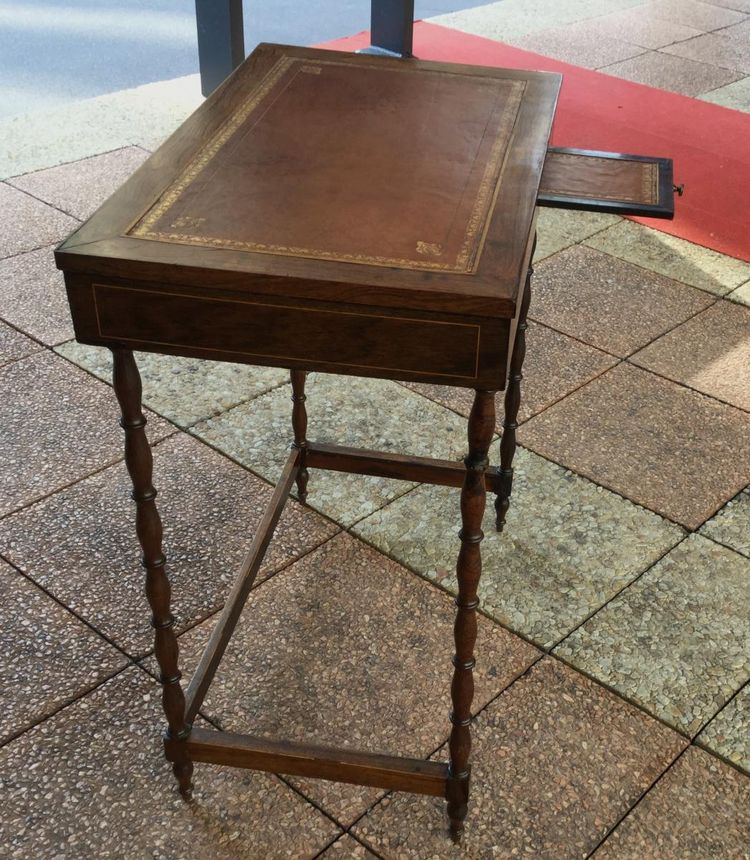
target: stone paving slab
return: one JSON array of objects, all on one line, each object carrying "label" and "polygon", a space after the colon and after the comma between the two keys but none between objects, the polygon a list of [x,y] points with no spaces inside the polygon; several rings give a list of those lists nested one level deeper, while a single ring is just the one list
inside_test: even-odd
[{"label": "stone paving slab", "polygon": [[[153,633],[143,587],[144,578],[136,536],[129,480],[121,462],[17,514],[0,521],[0,551],[33,579],[132,655],[142,655],[151,649]],[[164,549],[173,586],[173,611],[180,629],[221,608],[273,490],[270,486],[192,438],[179,434],[154,448],[154,482],[159,492],[157,502],[164,524]],[[337,527],[295,503],[290,503],[282,516],[259,580],[336,534]]]},{"label": "stone paving slab", "polygon": [[[427,758],[448,737],[455,606],[448,596],[349,535],[340,535],[253,591],[201,711],[225,729],[270,737]],[[477,646],[475,711],[496,696],[540,655],[536,649],[486,619],[480,619]],[[380,790],[291,777],[307,796],[344,824],[350,824],[384,793]],[[212,620],[180,637],[184,675],[189,678],[213,625]]]},{"label": "stone paving slab", "polygon": [[540,857],[562,860],[585,857],[679,753],[685,743],[677,735],[597,685],[551,659],[543,660],[479,715],[474,731],[472,792],[463,846],[455,848],[447,837],[443,800],[404,794],[386,798],[356,825],[353,832],[384,858],[485,858]]},{"label": "stone paving slab", "polygon": [[0,715],[0,745],[72,700],[80,696],[128,663],[126,658],[4,561],[0,561],[0,695],[3,705]]},{"label": "stone paving slab", "polygon": [[750,306],[750,281],[727,294],[726,298],[732,301],[749,306]]},{"label": "stone paving slab", "polygon": [[[449,410],[391,381],[311,373],[307,381],[308,438],[316,441],[448,459],[462,459],[466,452],[466,421]],[[287,456],[291,439],[291,385],[285,385],[247,404],[241,405],[212,420],[196,425],[192,432],[265,478],[275,481]],[[310,470],[307,504],[347,527],[415,486],[410,482],[341,473]]]},{"label": "stone paving slab", "polygon": [[0,261],[0,316],[14,326],[45,344],[53,346],[73,337],[73,328],[62,273],[56,269],[53,254],[54,244],[43,248],[11,257]]},{"label": "stone paving slab", "polygon": [[595,347],[621,357],[627,356],[665,332],[712,304],[716,300],[708,294],[602,252],[580,245],[568,249],[541,263],[536,269],[530,314],[535,319]]},{"label": "stone paving slab", "polygon": [[535,263],[616,225],[623,220],[618,216],[604,213],[586,212],[549,208],[540,208],[538,212],[537,229],[537,245],[534,257]]},{"label": "stone paving slab", "polygon": [[[143,400],[146,405],[179,426],[185,428],[218,415],[241,403],[251,400],[288,381],[290,373],[284,369],[256,367],[232,363],[136,352],[135,355],[143,381]],[[107,382],[112,380],[112,359],[109,349],[69,341],[56,348],[57,352]]]},{"label": "stone paving slab", "polygon": [[730,257],[667,234],[652,230],[630,221],[622,221],[612,227],[584,240],[585,244],[671,278],[676,281],[700,288],[716,295],[724,295],[750,279],[750,263]]},{"label": "stone paving slab", "polygon": [[628,364],[620,364],[521,426],[518,437],[523,445],[681,524],[695,530],[750,481],[750,416],[746,413]]},{"label": "stone paving slab", "polygon": [[9,184],[32,195],[81,220],[85,220],[110,196],[120,187],[148,156],[146,150],[136,147],[126,147],[111,152],[56,167],[25,174],[8,180]]},{"label": "stone paving slab", "polygon": [[40,350],[40,345],[10,326],[0,322],[0,366],[24,357]]},{"label": "stone paving slab", "polygon": [[[482,611],[542,646],[549,648],[680,540],[682,529],[523,449],[516,454],[513,496],[504,533],[495,532],[493,498],[489,495],[484,524],[485,539],[482,545],[483,569],[479,587]],[[460,523],[459,490],[451,488],[421,486],[355,525],[355,532],[384,552],[455,593],[455,566],[459,543],[457,535]],[[497,460],[497,445],[491,452],[493,462]]]},{"label": "stone paving slab", "polygon": [[[0,426],[0,515],[4,515],[66,486],[123,457],[123,433],[117,423],[118,407],[110,389],[52,353],[45,350],[0,368],[0,401],[3,405],[3,420]],[[149,425],[149,437],[152,441],[167,435],[173,428],[154,415]]]},{"label": "stone paving slab", "polygon": [[0,259],[34,249],[63,239],[80,224],[77,220],[64,213],[5,183],[0,182],[0,210],[3,214],[3,229],[0,238]]},{"label": "stone paving slab", "polygon": [[141,670],[132,667],[0,750],[0,784],[3,794],[3,813],[0,817],[0,841],[9,860],[62,857],[72,860],[136,858],[189,858],[193,860],[239,860],[243,858],[313,858],[341,832],[334,824],[274,776],[203,764],[196,766],[194,801],[188,804],[180,798],[168,763],[164,760],[160,738],[163,721],[157,684]]},{"label": "stone paving slab", "polygon": [[592,41],[602,37],[615,38],[645,49],[657,49],[670,44],[700,35],[702,31],[693,27],[686,26],[677,20],[666,20],[645,16],[641,5],[585,21],[569,25],[570,29],[581,28]]},{"label": "stone paving slab", "polygon": [[515,46],[585,68],[594,69],[633,57],[643,52],[644,48],[628,42],[619,37],[598,32],[596,38],[592,38],[586,21],[546,29],[526,35],[514,40]]},{"label": "stone paving slab", "polygon": [[694,736],[750,677],[750,560],[698,535],[690,536],[557,647],[555,653],[688,735]]},{"label": "stone paving slab", "polygon": [[685,753],[594,855],[597,860],[642,860],[647,857],[662,860],[748,860],[750,853],[750,781],[735,770],[692,746]]},{"label": "stone paving slab", "polygon": [[744,20],[746,16],[738,10],[736,5],[731,8],[721,3],[717,4],[705,2],[698,0],[653,0],[639,7],[643,15],[668,21],[677,20],[681,23],[706,32],[735,24]]},{"label": "stone paving slab", "polygon": [[747,487],[733,499],[728,502],[722,509],[701,528],[701,533],[750,558],[750,487]]},{"label": "stone paving slab", "polygon": [[729,70],[741,72],[746,77],[750,72],[750,56],[747,35],[741,35],[732,36],[728,29],[715,33],[709,33],[663,48],[666,53],[705,63],[709,63]]},{"label": "stone paving slab", "polygon": [[727,301],[720,301],[649,345],[632,357],[633,363],[742,409],[750,411],[750,308]]},{"label": "stone paving slab", "polygon": [[750,684],[748,684],[724,707],[698,737],[697,742],[727,759],[750,774]]},{"label": "stone paving slab", "polygon": [[[547,327],[530,321],[527,333],[527,352],[523,370],[522,397],[518,416],[521,423],[592,379],[616,363],[616,359],[594,348],[579,342]],[[401,383],[406,387],[466,417],[470,414],[474,396],[473,390],[451,386],[431,385],[419,383]],[[504,414],[504,394],[500,391],[496,397],[496,430],[501,433]]]},{"label": "stone paving slab", "polygon": [[359,842],[347,834],[342,837],[332,844],[321,856],[320,860],[369,860],[377,857]]}]

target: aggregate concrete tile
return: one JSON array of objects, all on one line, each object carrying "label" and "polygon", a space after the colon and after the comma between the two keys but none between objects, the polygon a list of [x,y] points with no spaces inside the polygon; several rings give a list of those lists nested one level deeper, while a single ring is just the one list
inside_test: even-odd
[{"label": "aggregate concrete tile", "polygon": [[[583,344],[545,326],[530,321],[527,333],[527,352],[523,370],[522,395],[518,421],[523,422],[595,377],[616,363],[615,359],[598,350]],[[468,418],[475,393],[465,388],[417,383],[401,383],[411,389]],[[501,431],[503,419],[503,392],[496,395],[497,430]],[[535,302],[532,298],[532,309]]]},{"label": "aggregate concrete tile", "polygon": [[750,306],[750,281],[727,294],[726,298],[737,303]]},{"label": "aggregate concrete tile", "polygon": [[643,48],[654,49],[700,35],[702,31],[682,24],[674,20],[664,20],[643,15],[641,6],[631,9],[627,9],[575,24],[570,27],[583,27],[591,39],[604,37],[617,39]]},{"label": "aggregate concrete tile", "polygon": [[[143,591],[144,574],[140,565],[129,482],[123,462],[117,464],[0,522],[0,551],[43,587],[134,656],[145,653],[151,648],[153,632],[149,624],[150,615]],[[154,447],[154,482],[159,492],[157,502],[164,524],[164,548],[173,589],[173,611],[180,629],[220,608],[250,543],[273,489],[190,436],[179,434]],[[333,525],[295,503],[289,503],[278,526],[259,579],[318,545],[337,531]]]},{"label": "aggregate concrete tile", "polygon": [[[462,459],[466,453],[466,421],[447,409],[390,381],[311,373],[307,382],[308,439],[316,441],[446,459]],[[287,456],[291,439],[291,386],[285,385],[247,404],[241,405],[218,417],[194,426],[194,433],[260,475],[275,481]],[[310,469],[307,504],[347,526],[415,486],[410,482]]]},{"label": "aggregate concrete tile", "polygon": [[743,409],[750,411],[750,308],[726,301],[719,302],[658,339],[631,358],[635,364]]},{"label": "aggregate concrete tile", "polygon": [[718,295],[723,295],[750,280],[750,263],[718,253],[670,235],[627,221],[622,221],[615,226],[585,240],[585,244],[683,283],[688,284]]},{"label": "aggregate concrete tile", "polygon": [[662,48],[664,52],[674,55],[724,68],[729,70],[742,72],[744,77],[750,73],[750,55],[747,36],[743,37],[739,35],[732,37],[724,30],[717,33],[707,33],[680,43],[675,44]]},{"label": "aggregate concrete tile", "polygon": [[77,220],[64,213],[5,183],[0,182],[0,210],[3,214],[3,230],[0,239],[0,259],[62,240],[80,224]]},{"label": "aggregate concrete tile", "polygon": [[718,88],[743,77],[741,72],[728,70],[714,65],[698,62],[658,51],[652,51],[626,60],[602,67],[600,71],[610,75],[646,85],[692,97]]},{"label": "aggregate concrete tile", "polygon": [[193,802],[187,803],[180,798],[168,763],[164,760],[159,736],[163,724],[157,684],[139,669],[132,667],[0,750],[0,784],[3,789],[3,814],[0,818],[0,839],[9,860],[62,857],[78,860],[93,858],[189,858],[193,860],[238,860],[242,858],[313,858],[340,832],[334,824],[274,776],[204,764],[195,765]]},{"label": "aggregate concrete tile", "polygon": [[541,208],[538,213],[537,230],[538,241],[534,257],[535,263],[617,224],[623,220],[618,216],[604,213],[586,212],[548,208]]},{"label": "aggregate concrete tile", "polygon": [[744,20],[745,16],[735,8],[723,8],[724,4],[705,3],[698,0],[653,0],[639,7],[639,12],[647,17],[653,17],[669,21],[677,21],[684,25],[696,28],[704,32],[726,27]]},{"label": "aggregate concrete tile", "polygon": [[0,695],[3,705],[0,715],[0,745],[50,714],[127,664],[126,658],[4,561],[0,561],[0,620]]},{"label": "aggregate concrete tile", "polygon": [[[184,428],[217,415],[241,403],[252,399],[288,381],[289,371],[276,368],[265,368],[225,362],[218,362],[174,356],[136,352],[135,356],[142,376],[144,403],[161,415]],[[57,352],[107,382],[112,380],[112,359],[109,349],[69,341],[58,347]]]},{"label": "aggregate concrete tile", "polygon": [[701,533],[719,542],[750,558],[750,486],[746,488],[730,501],[712,518],[701,527]]},{"label": "aggregate concrete tile", "polygon": [[369,860],[369,858],[376,858],[376,856],[361,844],[349,835],[346,834],[335,842],[321,855],[320,860]]},{"label": "aggregate concrete tile", "polygon": [[728,9],[746,13],[746,14],[750,15],[750,0],[711,0],[711,5],[723,7]]},{"label": "aggregate concrete tile", "polygon": [[518,438],[525,446],[691,529],[696,529],[750,481],[750,415],[634,366],[622,363],[522,425]]},{"label": "aggregate concrete tile", "polygon": [[[111,390],[64,360],[44,350],[0,368],[0,401],[3,405],[3,420],[0,426],[0,516],[9,513],[90,474],[123,456],[123,434],[117,422],[118,409]],[[172,428],[154,415],[149,424],[149,438],[153,440],[167,434]]]},{"label": "aggregate concrete tile", "polygon": [[750,684],[747,684],[708,725],[698,737],[697,742],[720,755],[750,773]]},{"label": "aggregate concrete tile", "polygon": [[474,728],[472,785],[467,825],[461,848],[451,844],[446,833],[444,802],[438,798],[402,794],[387,798],[356,824],[353,832],[381,856],[389,858],[490,858],[535,857],[560,859],[585,857],[674,759],[685,743],[679,736],[589,680],[548,658],[535,666],[480,715]]},{"label": "aggregate concrete tile", "polygon": [[73,337],[73,328],[62,274],[55,266],[53,255],[54,244],[34,251],[17,255],[0,261],[0,317],[48,346],[58,344]]},{"label": "aggregate concrete tile", "polygon": [[131,146],[78,161],[18,176],[8,180],[9,184],[36,197],[81,220],[87,219],[148,157],[148,153],[142,149]]},{"label": "aggregate concrete tile", "polygon": [[532,33],[515,40],[515,46],[576,65],[592,69],[636,56],[643,52],[643,48],[617,37],[590,30],[587,20],[559,27],[555,27]]},{"label": "aggregate concrete tile", "polygon": [[[516,454],[513,495],[504,533],[495,532],[493,497],[488,496],[482,547],[483,568],[479,591],[482,611],[546,648],[554,644],[680,540],[684,533],[678,527],[522,449]],[[356,525],[355,532],[391,556],[455,593],[455,566],[459,545],[457,534],[460,523],[459,489],[421,486]],[[495,462],[498,446],[491,451]]]},{"label": "aggregate concrete tile", "polygon": [[41,349],[39,345],[12,327],[0,322],[0,366],[26,356]]},{"label": "aggregate concrete tile", "polygon": [[[253,591],[201,711],[228,731],[251,731],[254,735],[426,758],[447,739],[455,606],[449,596],[351,536],[341,534]],[[475,712],[496,696],[540,655],[536,649],[481,616],[478,623]],[[305,795],[346,825],[365,811],[383,792],[377,789],[293,777]],[[180,638],[183,667],[193,669],[213,622],[206,622]]]},{"label": "aggregate concrete tile", "polygon": [[597,860],[642,860],[647,857],[662,860],[749,860],[750,850],[750,780],[700,749],[690,747],[594,855]]},{"label": "aggregate concrete tile", "polygon": [[750,560],[699,535],[691,535],[558,646],[555,653],[618,691],[686,734],[695,735],[750,677]]},{"label": "aggregate concrete tile", "polygon": [[704,101],[710,102],[724,107],[747,113],[750,113],[750,77],[746,77],[739,80],[714,90],[701,94],[698,98]]},{"label": "aggregate concrete tile", "polygon": [[715,301],[710,295],[589,247],[575,246],[556,255],[537,266],[530,314],[537,320],[600,349],[621,357],[625,357]]}]

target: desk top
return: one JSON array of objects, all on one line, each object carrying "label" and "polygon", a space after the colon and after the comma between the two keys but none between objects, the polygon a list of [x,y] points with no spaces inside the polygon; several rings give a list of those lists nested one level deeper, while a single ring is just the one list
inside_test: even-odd
[{"label": "desk top", "polygon": [[279,296],[373,304],[430,310],[512,317],[525,270],[537,194],[560,83],[559,75],[395,59],[262,44],[95,215],[60,247],[57,261],[65,270],[184,284],[214,285]]}]

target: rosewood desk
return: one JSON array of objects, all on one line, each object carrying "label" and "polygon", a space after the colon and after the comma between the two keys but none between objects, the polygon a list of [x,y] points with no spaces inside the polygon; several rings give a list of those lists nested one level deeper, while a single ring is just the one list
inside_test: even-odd
[{"label": "rosewood desk", "polygon": [[[189,796],[194,760],[445,796],[451,832],[457,839],[467,812],[470,772],[470,732],[482,520],[487,488],[496,495],[497,527],[502,529],[510,497],[537,205],[670,216],[672,209],[671,163],[664,159],[547,148],[561,77],[552,74],[353,55],[263,44],[94,215],[57,249],[79,342],[108,346],[114,354],[114,388],[121,408],[126,461],[132,482],[167,723],[165,749],[184,796]],[[292,486],[305,501],[309,469],[318,468],[462,487],[449,764],[222,733],[192,725],[232,633]],[[293,444],[275,492],[192,680],[183,692],[165,560],[134,349],[291,369]],[[309,370],[469,387],[476,393],[468,424],[468,456],[461,464],[318,443],[306,438],[305,373]],[[506,390],[500,465],[488,466],[488,451],[495,424],[495,392]]]}]

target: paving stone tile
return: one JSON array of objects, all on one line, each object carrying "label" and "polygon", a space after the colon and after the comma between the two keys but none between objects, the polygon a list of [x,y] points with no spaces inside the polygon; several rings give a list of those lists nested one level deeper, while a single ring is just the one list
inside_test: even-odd
[{"label": "paving stone tile", "polygon": [[41,348],[39,345],[12,327],[0,322],[0,366],[8,363],[40,350]]},{"label": "paving stone tile", "polygon": [[696,529],[750,481],[750,415],[635,367],[622,363],[524,424],[518,432],[521,444],[691,529]]},{"label": "paving stone tile", "polygon": [[701,528],[701,533],[725,545],[746,556],[750,557],[750,487],[746,487],[743,491],[730,501],[712,518]]},{"label": "paving stone tile", "polygon": [[[618,39],[642,48],[656,49],[669,44],[700,35],[702,31],[685,25],[675,20],[664,20],[643,15],[641,5],[631,9],[627,9],[571,25],[571,27],[584,27],[590,38],[594,39],[603,37]],[[602,65],[609,65],[606,61]]]},{"label": "paving stone tile", "polygon": [[321,856],[321,860],[368,860],[377,856],[373,854],[359,842],[347,834],[342,837],[332,844]]},{"label": "paving stone tile", "polygon": [[[33,579],[133,655],[143,654],[151,648],[152,638],[140,564],[129,481],[123,463],[114,466],[0,522],[0,550]],[[222,605],[273,490],[266,484],[197,441],[180,433],[154,448],[154,482],[159,492],[158,503],[164,526],[164,547],[173,588],[173,609],[179,628],[205,617]],[[337,529],[312,512],[290,502],[281,519],[260,578],[277,569],[333,535]]]},{"label": "paving stone tile", "polygon": [[750,411],[750,308],[726,301],[720,301],[641,350],[631,360],[638,365],[738,407]]},{"label": "paving stone tile", "polygon": [[739,80],[714,90],[702,94],[698,96],[699,99],[739,111],[750,113],[750,77],[746,77]]},{"label": "paving stone tile", "polygon": [[709,33],[675,44],[662,48],[666,53],[709,64],[730,70],[742,72],[744,77],[750,73],[750,51],[748,51],[748,38],[738,36],[730,37],[725,30],[718,33]]},{"label": "paving stone tile", "polygon": [[633,57],[643,52],[643,48],[612,35],[607,35],[598,31],[589,29],[588,22],[582,21],[571,24],[538,31],[517,39],[515,43],[518,47],[576,65],[593,69]]},{"label": "paving stone tile", "polygon": [[127,664],[126,658],[5,562],[0,561],[0,619],[0,696],[3,706],[0,716],[0,744],[42,719]]},{"label": "paving stone tile", "polygon": [[750,677],[750,560],[698,535],[692,535],[558,646],[555,652],[685,733],[695,735]]},{"label": "paving stone tile", "polygon": [[[541,411],[598,375],[616,362],[614,358],[551,329],[530,321],[527,333],[527,353],[523,369],[522,398],[518,416],[521,422]],[[416,383],[402,383],[406,387],[412,389],[468,418],[474,397],[474,391],[464,388]],[[503,392],[496,395],[497,430],[501,431],[503,419]]]},{"label": "paving stone tile", "polygon": [[709,305],[715,300],[708,294],[586,246],[576,246],[554,256],[537,266],[532,304],[530,312],[535,319],[594,346],[623,358]]},{"label": "paving stone tile", "polygon": [[665,90],[692,97],[718,88],[743,77],[742,73],[664,53],[660,51],[653,51],[619,62],[601,67],[601,71],[610,75]]},{"label": "paving stone tile", "polygon": [[[749,36],[750,38],[750,17],[746,17],[744,20],[725,28],[723,28],[717,32],[717,35],[737,40],[746,41]],[[750,12],[750,8],[744,11]]]},{"label": "paving stone tile", "polygon": [[[202,711],[229,731],[249,731],[256,735],[425,758],[447,739],[455,605],[447,595],[349,535],[340,535],[253,591],[204,704]],[[477,645],[475,711],[497,695],[538,657],[536,649],[486,619],[480,618]],[[293,778],[305,794],[343,823],[349,824],[383,793],[376,789]],[[180,637],[182,661],[187,670],[195,666],[213,622],[208,622]]]},{"label": "paving stone tile", "polygon": [[750,15],[750,0],[711,0],[711,5],[723,7],[728,9],[746,13],[746,14]]},{"label": "paving stone tile", "polygon": [[639,7],[639,11],[645,16],[653,17],[668,21],[677,21],[682,24],[707,32],[713,30],[726,27],[744,20],[745,16],[734,7],[730,8],[722,8],[724,4],[705,3],[698,0],[655,0]]},{"label": "paving stone tile", "polygon": [[698,737],[698,743],[717,753],[750,773],[750,684],[748,684],[724,707]]},{"label": "paving stone tile", "polygon": [[595,854],[596,860],[642,860],[647,857],[663,860],[716,860],[723,858],[734,860],[747,860],[750,856],[750,781],[732,768],[692,746],[668,772]]},{"label": "paving stone tile", "polygon": [[749,282],[727,294],[726,298],[737,303],[750,306],[750,280]]},{"label": "paving stone tile", "polygon": [[577,212],[570,210],[540,208],[537,223],[537,245],[533,261],[537,262],[621,222],[620,216],[590,212]]},{"label": "paving stone tile", "polygon": [[585,244],[683,283],[688,284],[718,295],[723,295],[750,279],[750,263],[718,253],[686,241],[632,222],[623,221],[614,227],[585,240]]},{"label": "paving stone tile", "polygon": [[127,147],[86,159],[18,176],[8,180],[9,184],[30,194],[81,220],[88,218],[148,157],[148,153],[137,147]]},{"label": "paving stone tile", "polygon": [[[50,352],[44,351],[4,366],[0,370],[0,401],[3,405],[3,421],[0,425],[0,515],[6,514],[86,476],[123,456],[123,434],[116,421],[117,406],[111,391],[105,386]],[[149,427],[151,440],[164,436],[172,428],[154,415]]]},{"label": "paving stone tile", "polygon": [[29,195],[0,181],[0,210],[3,214],[3,230],[0,239],[0,259],[62,240],[78,226],[78,221]]},{"label": "paving stone tile", "polygon": [[[459,459],[466,455],[466,421],[450,411],[390,381],[311,373],[306,384],[309,440],[448,459]],[[291,437],[291,387],[287,385],[193,428],[194,433],[260,475],[275,481],[287,456]],[[407,491],[412,483],[388,479],[311,470],[306,503],[347,526]]]},{"label": "paving stone tile", "polygon": [[353,832],[384,858],[483,858],[540,857],[562,860],[587,856],[597,843],[679,753],[684,743],[677,735],[597,685],[551,659],[545,659],[511,687],[479,716],[474,729],[472,786],[467,826],[461,847],[451,845],[446,832],[444,802],[438,798],[398,794],[384,800],[356,825]]},{"label": "paving stone tile", "polygon": [[62,273],[56,269],[53,256],[54,245],[0,260],[0,317],[47,345],[55,345],[73,337],[73,328]]},{"label": "paving stone tile", "polygon": [[[150,408],[182,427],[189,427],[198,422],[215,416],[241,403],[252,399],[288,381],[289,373],[283,369],[255,367],[232,363],[137,352],[135,356],[143,379],[143,400]],[[109,349],[69,341],[57,348],[57,352],[107,382],[112,380],[112,359]]]},{"label": "paving stone tile", "polygon": [[0,839],[9,860],[63,856],[72,860],[95,858],[189,858],[193,860],[237,860],[254,856],[278,860],[283,857],[314,858],[339,832],[335,825],[274,776],[204,764],[196,765],[194,801],[189,804],[180,799],[170,768],[161,751],[160,733],[163,722],[156,683],[138,668],[131,668],[0,750],[0,783],[3,789],[3,814],[0,820]]},{"label": "paving stone tile", "polygon": [[[504,533],[498,534],[494,527],[494,507],[489,496],[484,524],[483,565],[480,593],[482,611],[545,647],[550,647],[681,539],[683,532],[678,527],[522,449],[516,454],[513,496]],[[360,522],[354,530],[370,543],[455,593],[455,563],[459,544],[457,536],[460,521],[458,489],[422,486]],[[496,445],[491,456],[496,462],[498,451]]]}]

